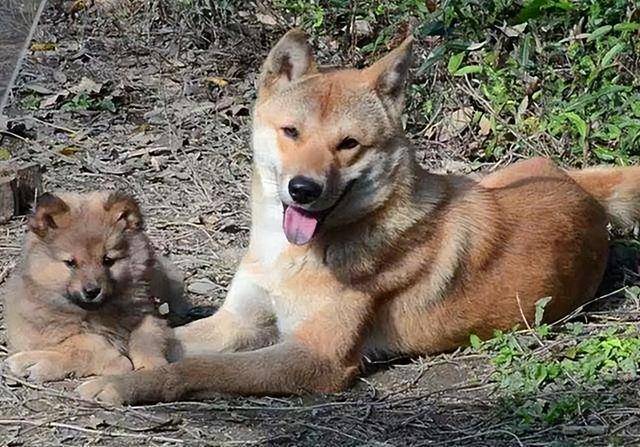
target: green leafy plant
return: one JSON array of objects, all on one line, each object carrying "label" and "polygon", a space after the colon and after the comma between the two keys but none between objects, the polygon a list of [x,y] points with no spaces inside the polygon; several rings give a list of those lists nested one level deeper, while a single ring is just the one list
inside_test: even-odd
[{"label": "green leafy plant", "polygon": [[61,108],[63,110],[76,112],[90,110],[116,112],[116,106],[111,98],[93,98],[85,93],[81,93],[76,95],[70,100],[64,103]]}]

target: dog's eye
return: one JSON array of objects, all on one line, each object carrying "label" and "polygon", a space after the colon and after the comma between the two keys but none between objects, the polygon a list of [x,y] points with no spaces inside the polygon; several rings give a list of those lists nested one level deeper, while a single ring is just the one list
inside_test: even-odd
[{"label": "dog's eye", "polygon": [[70,259],[64,259],[63,261],[67,267],[72,268],[78,267],[77,266],[77,262],[75,261],[76,260],[72,258]]},{"label": "dog's eye", "polygon": [[360,144],[356,139],[349,137],[347,137],[341,141],[337,148],[339,150],[345,150],[352,149],[356,147]]},{"label": "dog's eye", "polygon": [[103,265],[107,267],[109,267],[113,266],[116,260],[116,259],[110,257],[106,255],[103,258]]},{"label": "dog's eye", "polygon": [[285,136],[289,138],[294,140],[298,138],[299,134],[298,130],[294,127],[288,126],[282,127],[282,129]]}]

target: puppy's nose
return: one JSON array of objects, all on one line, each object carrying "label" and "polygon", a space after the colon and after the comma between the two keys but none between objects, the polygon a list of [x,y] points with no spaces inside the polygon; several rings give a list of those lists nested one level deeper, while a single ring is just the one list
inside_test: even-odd
[{"label": "puppy's nose", "polygon": [[101,288],[98,286],[91,286],[83,288],[83,292],[87,301],[93,301],[97,299],[101,292]]},{"label": "puppy's nose", "polygon": [[302,176],[295,176],[290,181],[288,185],[289,192],[292,198],[296,203],[303,204],[307,204],[312,202],[319,198],[323,190],[323,186],[310,178]]}]

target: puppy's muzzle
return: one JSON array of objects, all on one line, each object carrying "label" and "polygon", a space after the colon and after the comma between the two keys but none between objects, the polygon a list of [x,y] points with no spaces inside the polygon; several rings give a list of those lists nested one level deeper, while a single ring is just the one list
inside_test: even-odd
[{"label": "puppy's muzzle", "polygon": [[96,286],[83,287],[82,292],[70,294],[68,298],[76,305],[85,310],[95,310],[101,307],[106,300],[106,295],[100,286]]}]

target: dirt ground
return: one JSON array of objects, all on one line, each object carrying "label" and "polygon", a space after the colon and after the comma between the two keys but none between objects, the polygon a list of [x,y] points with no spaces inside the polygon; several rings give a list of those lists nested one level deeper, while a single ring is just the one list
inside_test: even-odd
[{"label": "dirt ground", "polygon": [[[0,142],[16,159],[36,162],[45,167],[46,189],[92,190],[98,188],[124,188],[139,197],[147,216],[149,232],[158,250],[172,259],[185,274],[190,299],[199,304],[219,305],[248,236],[249,120],[256,73],[273,36],[250,27],[218,31],[217,45],[199,47],[182,29],[170,26],[156,27],[143,8],[131,15],[67,14],[52,4],[45,12],[34,40],[45,51],[30,51],[6,111],[10,125]],[[205,402],[189,402],[112,410],[78,399],[73,393],[74,381],[43,386],[11,381],[5,375],[0,385],[0,445],[110,445],[398,445],[608,445],[612,431],[627,446],[639,441],[640,431],[637,383],[625,383],[595,425],[608,427],[604,432],[589,429],[594,420],[530,430],[518,436],[507,429],[489,377],[491,369],[485,356],[463,351],[434,357],[367,365],[367,373],[351,391],[335,395],[288,398],[220,398]],[[3,281],[18,261],[24,222],[18,218],[0,227],[0,275]],[[422,152],[424,163],[438,169],[448,162],[446,154]],[[6,355],[2,322],[0,318],[0,360]]]}]

